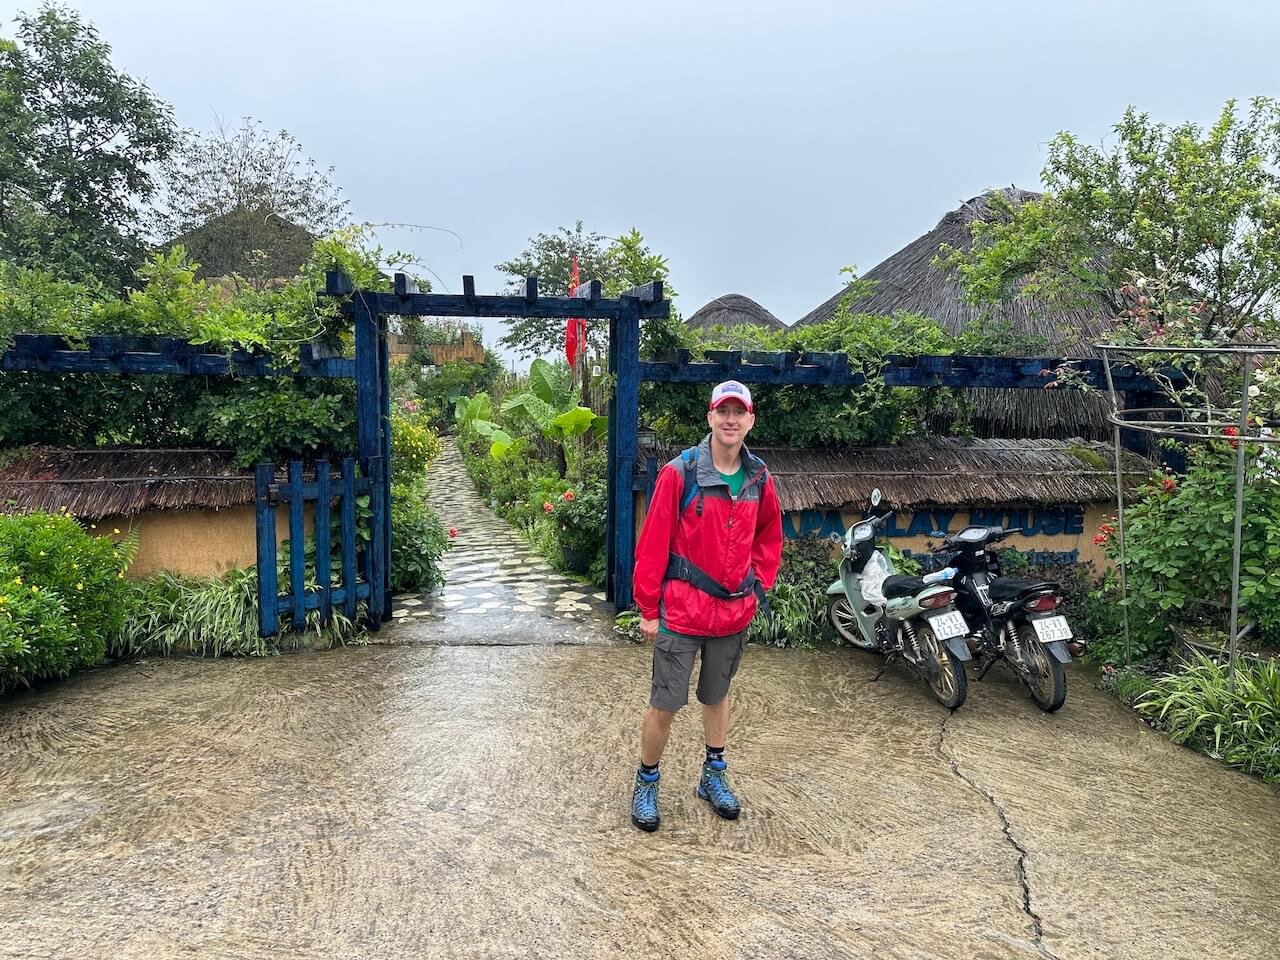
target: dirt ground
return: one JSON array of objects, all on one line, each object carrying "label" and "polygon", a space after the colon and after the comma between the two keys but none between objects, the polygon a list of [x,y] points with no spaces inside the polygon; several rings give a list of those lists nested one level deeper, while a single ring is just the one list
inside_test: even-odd
[{"label": "dirt ground", "polygon": [[649,674],[648,650],[627,645],[472,646],[407,643],[249,661],[150,661],[99,671],[0,703],[0,958],[103,958],[734,957],[1179,958],[1276,957],[1280,942],[1280,794],[1166,741],[1075,673],[1067,709],[1045,717],[1010,680],[993,672],[954,717],[934,705],[920,683],[896,671],[870,685],[875,662],[853,652],[749,649],[737,685],[729,760],[745,811],[737,822],[720,821],[693,795],[703,741],[696,711],[679,714],[663,771],[661,831],[649,836],[630,826],[628,801]]}]

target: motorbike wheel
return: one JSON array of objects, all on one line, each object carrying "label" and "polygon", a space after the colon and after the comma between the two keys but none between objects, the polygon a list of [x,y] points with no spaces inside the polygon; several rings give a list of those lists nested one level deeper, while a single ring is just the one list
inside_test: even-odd
[{"label": "motorbike wheel", "polygon": [[849,645],[865,651],[879,652],[879,645],[874,642],[868,642],[862,634],[856,614],[846,596],[838,593],[829,599],[827,607],[827,619],[842,641]]},{"label": "motorbike wheel", "polygon": [[963,662],[953,657],[946,645],[938,640],[931,627],[922,624],[915,627],[915,632],[922,654],[932,659],[938,668],[935,679],[929,679],[929,686],[935,698],[944,706],[953,711],[959,708],[967,699],[967,676]]},{"label": "motorbike wheel", "polygon": [[1025,657],[1035,658],[1041,672],[1037,679],[1025,674],[1023,678],[1027,684],[1032,700],[1045,712],[1056,712],[1064,705],[1067,692],[1065,666],[1055,658],[1038,638],[1033,627],[1023,623],[1019,628],[1019,636]]}]

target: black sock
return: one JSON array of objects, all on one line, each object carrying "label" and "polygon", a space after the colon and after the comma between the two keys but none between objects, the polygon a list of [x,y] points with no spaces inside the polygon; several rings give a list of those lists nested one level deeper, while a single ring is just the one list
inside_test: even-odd
[{"label": "black sock", "polygon": [[706,747],[706,762],[719,761],[723,761],[724,755],[725,747],[714,747],[708,744]]},{"label": "black sock", "polygon": [[642,761],[639,767],[640,772],[648,776],[651,776],[657,773],[660,765],[657,763],[650,765],[646,764]]}]

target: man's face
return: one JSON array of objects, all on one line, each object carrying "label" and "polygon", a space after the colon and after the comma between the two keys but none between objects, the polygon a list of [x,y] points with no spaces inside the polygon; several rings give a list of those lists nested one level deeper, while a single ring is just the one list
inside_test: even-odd
[{"label": "man's face", "polygon": [[713,409],[708,411],[707,421],[715,439],[728,446],[732,446],[744,441],[755,422],[755,417],[740,400],[730,398],[725,400]]}]

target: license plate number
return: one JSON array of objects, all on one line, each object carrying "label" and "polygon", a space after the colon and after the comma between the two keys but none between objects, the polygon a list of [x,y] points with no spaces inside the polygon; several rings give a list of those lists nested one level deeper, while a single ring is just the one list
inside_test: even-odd
[{"label": "license plate number", "polygon": [[1036,619],[1031,621],[1038,638],[1043,642],[1052,642],[1071,639],[1073,634],[1065,616],[1055,616],[1050,618]]},{"label": "license plate number", "polygon": [[936,637],[940,640],[944,640],[954,637],[968,635],[968,627],[963,615],[957,611],[951,611],[935,615],[929,618],[930,625]]}]

